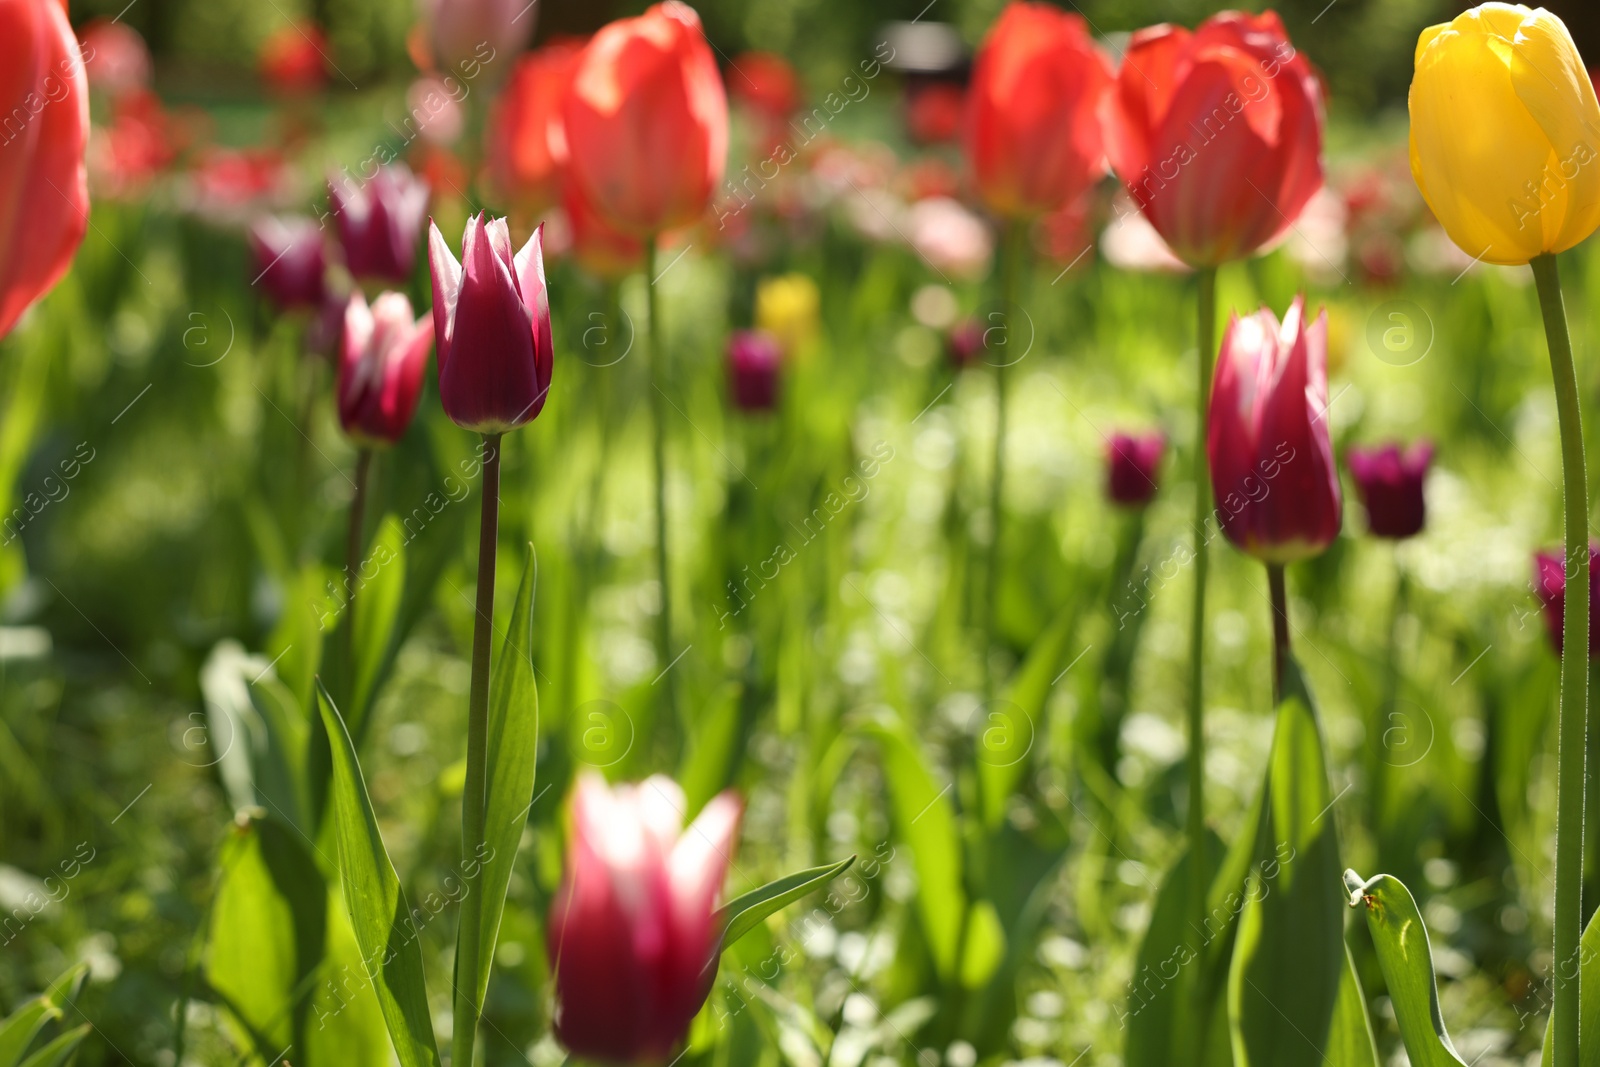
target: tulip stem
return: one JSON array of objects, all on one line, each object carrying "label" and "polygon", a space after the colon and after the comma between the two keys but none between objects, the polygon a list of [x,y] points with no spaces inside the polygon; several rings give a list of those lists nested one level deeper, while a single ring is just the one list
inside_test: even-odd
[{"label": "tulip stem", "polygon": [[480,1007],[477,990],[482,903],[480,896],[482,844],[484,840],[489,688],[499,504],[501,435],[485,434],[479,552],[469,700],[466,773],[462,797],[462,873],[467,885],[462,901],[454,973],[454,1013],[452,1039],[452,1064],[456,1067],[471,1067]]},{"label": "tulip stem", "polygon": [[1531,260],[1550,352],[1563,460],[1567,591],[1581,591],[1564,597],[1563,655],[1561,661],[1561,696],[1558,715],[1557,832],[1555,869],[1553,999],[1550,1047],[1546,1062],[1554,1067],[1577,1067],[1579,1054],[1580,970],[1579,966],[1587,696],[1590,619],[1587,486],[1579,393],[1556,257],[1546,252]]},{"label": "tulip stem", "polygon": [[1017,302],[1016,293],[1026,251],[1027,226],[1013,220],[1008,224],[1002,239],[1000,282],[1000,300],[1005,342],[1000,359],[995,362],[995,424],[989,506],[990,526],[985,575],[984,623],[982,657],[983,692],[986,701],[993,699],[994,682],[991,661],[995,643],[997,607],[1001,582],[1002,493],[1004,473],[1004,454],[1007,422],[1006,369],[1016,359],[1012,356],[1013,326]]},{"label": "tulip stem", "polygon": [[374,452],[371,447],[361,447],[358,454],[355,476],[355,490],[350,509],[346,551],[346,597],[344,610],[343,645],[347,689],[345,706],[347,715],[359,715],[361,710],[354,708],[353,701],[357,684],[355,658],[355,605],[363,544],[364,520],[369,481]]},{"label": "tulip stem", "polygon": [[666,354],[663,347],[656,283],[657,242],[653,235],[645,244],[645,269],[651,386],[651,409],[653,444],[656,536],[656,562],[659,590],[657,629],[658,668],[667,676],[661,679],[669,718],[677,723],[676,685],[670,669],[673,664],[671,629],[671,602],[669,586],[669,567],[664,416]]},{"label": "tulip stem", "polygon": [[1284,566],[1278,563],[1266,563],[1268,573],[1270,598],[1273,612],[1273,695],[1275,704],[1282,702],[1284,694],[1284,681],[1285,665],[1289,655],[1290,643],[1288,620],[1288,607]]},{"label": "tulip stem", "polygon": [[1197,379],[1194,455],[1195,511],[1193,532],[1195,577],[1192,603],[1188,719],[1189,746],[1187,755],[1188,797],[1187,826],[1191,884],[1190,889],[1191,920],[1196,931],[1205,929],[1208,886],[1204,810],[1203,656],[1209,532],[1210,491],[1206,444],[1207,417],[1215,352],[1216,267],[1201,267],[1197,272],[1198,292]]}]

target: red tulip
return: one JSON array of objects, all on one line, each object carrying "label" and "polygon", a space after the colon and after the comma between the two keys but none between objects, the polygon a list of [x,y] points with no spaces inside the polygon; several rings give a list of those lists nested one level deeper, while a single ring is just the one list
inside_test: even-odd
[{"label": "red tulip", "polygon": [[85,160],[89,126],[89,101],[81,53],[61,0],[0,0],[0,100],[5,110],[0,125],[0,339],[10,331],[25,310],[58,282],[67,270],[87,228],[89,203]]},{"label": "red tulip", "polygon": [[1166,441],[1162,433],[1132,435],[1118,432],[1112,435],[1107,447],[1107,495],[1116,504],[1131,507],[1144,507],[1154,498],[1158,487],[1157,480],[1158,470],[1165,451]]},{"label": "red tulip", "polygon": [[345,433],[366,446],[394,444],[405,434],[415,411],[435,330],[430,315],[414,320],[410,303],[404,293],[384,292],[369,307],[361,292],[352,295],[346,309],[337,384],[338,412]]},{"label": "red tulip", "polygon": [[751,412],[774,410],[778,402],[782,356],[782,350],[776,338],[760,330],[734,331],[727,344],[727,357],[730,397],[736,407]]},{"label": "red tulip", "polygon": [[283,218],[267,215],[249,226],[248,238],[255,262],[253,284],[258,284],[281,308],[318,307],[324,300],[325,252],[321,226],[315,219],[301,217]]},{"label": "red tulip", "polygon": [[1077,199],[1104,174],[1104,150],[1098,112],[1113,80],[1110,62],[1093,46],[1082,17],[1042,3],[1009,3],[977,52],[967,98],[965,149],[978,194],[991,209],[1006,217],[1028,217],[1050,211]]},{"label": "red tulip", "polygon": [[1195,33],[1164,24],[1134,34],[1105,107],[1106,150],[1113,168],[1146,217],[1180,259],[1197,267],[1248,257],[1284,234],[1322,184],[1323,99],[1320,84],[1309,64],[1289,43],[1278,15],[1225,12],[1208,19]]},{"label": "red tulip", "polygon": [[1266,562],[1284,564],[1320,554],[1334,540],[1340,528],[1341,492],[1328,431],[1326,366],[1327,322],[1325,311],[1307,327],[1303,297],[1296,297],[1281,325],[1268,308],[1247,317],[1232,316],[1222,341],[1208,414],[1207,447],[1222,530],[1239,549]]},{"label": "red tulip", "polygon": [[348,178],[329,181],[329,197],[347,267],[352,275],[405,283],[412,273],[429,197],[429,186],[402,163],[382,167],[364,185]]},{"label": "red tulip", "polygon": [[490,173],[499,189],[536,216],[561,200],[567,145],[561,119],[561,102],[583,50],[583,42],[575,39],[556,40],[519,58],[504,89],[491,110],[488,129],[487,157]]},{"label": "red tulip", "polygon": [[800,84],[794,69],[784,57],[770,52],[752,51],[743,53],[733,59],[726,79],[728,91],[733,98],[764,120],[780,125],[786,121],[800,104]]},{"label": "red tulip", "polygon": [[936,145],[955,141],[960,134],[967,105],[967,89],[960,83],[943,79],[914,81],[907,86],[904,102],[904,116],[907,132],[912,141],[920,145]]},{"label": "red tulip", "polygon": [[258,67],[263,78],[274,91],[291,95],[316,92],[326,84],[329,43],[321,29],[314,23],[296,20],[273,31],[264,42],[258,58]]},{"label": "red tulip", "polygon": [[1397,443],[1371,448],[1350,448],[1347,461],[1368,516],[1369,529],[1375,536],[1393,539],[1409,538],[1421,532],[1425,524],[1424,482],[1433,454],[1433,444],[1423,441],[1403,450]]},{"label": "red tulip", "polygon": [[644,243],[640,238],[619,230],[589,204],[574,182],[567,181],[562,203],[569,225],[573,254],[584,269],[593,275],[605,280],[616,281],[639,269],[644,259]]},{"label": "red tulip", "polygon": [[586,47],[562,107],[571,175],[588,201],[617,227],[645,237],[692,221],[703,212],[722,177],[728,145],[727,105],[722,82],[696,13],[684,3],[671,0],[651,7],[639,17],[618,20],[599,30]]},{"label": "red tulip", "polygon": [[[1535,553],[1534,577],[1535,591],[1541,603],[1550,640],[1558,656],[1562,654],[1564,641],[1564,597],[1566,582],[1565,557],[1560,550]],[[1600,613],[1600,543],[1590,542],[1590,604],[1591,618]],[[1600,658],[1600,628],[1591,627],[1590,634],[1589,656],[1592,661]]]},{"label": "red tulip", "polygon": [[729,864],[741,813],[741,802],[729,791],[709,801],[687,831],[679,831],[686,799],[673,781],[657,775],[636,786],[611,787],[591,773],[580,779],[574,792],[566,872],[549,914],[548,947],[556,987],[555,1034],[574,1056],[614,1063],[665,1063],[713,987],[721,945],[713,910]]},{"label": "red tulip", "polygon": [[549,391],[553,366],[553,344],[541,245],[542,227],[535,232],[514,257],[506,219],[488,220],[482,214],[467,220],[461,263],[454,258],[437,227],[430,223],[429,237],[434,329],[438,352],[441,402],[448,416],[461,427],[487,434],[498,434],[524,424],[539,415]]}]

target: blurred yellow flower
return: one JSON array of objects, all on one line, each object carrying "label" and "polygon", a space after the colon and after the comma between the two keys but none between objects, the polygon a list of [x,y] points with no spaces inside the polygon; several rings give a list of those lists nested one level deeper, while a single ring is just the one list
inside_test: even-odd
[{"label": "blurred yellow flower", "polygon": [[1560,252],[1579,243],[1600,225],[1600,103],[1564,22],[1546,10],[1490,2],[1463,13],[1448,24],[1429,27],[1419,36],[1409,97],[1411,169],[1421,193],[1451,239],[1472,257],[1502,265],[1524,264],[1542,253]]},{"label": "blurred yellow flower", "polygon": [[807,275],[799,272],[761,279],[757,288],[754,317],[756,327],[776,337],[786,354],[791,358],[804,349],[817,333],[820,305],[820,295],[816,283]]}]

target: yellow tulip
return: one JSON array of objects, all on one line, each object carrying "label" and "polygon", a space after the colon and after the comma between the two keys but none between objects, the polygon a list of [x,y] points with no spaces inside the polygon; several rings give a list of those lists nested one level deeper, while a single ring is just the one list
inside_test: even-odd
[{"label": "yellow tulip", "polygon": [[1409,97],[1411,169],[1422,195],[1450,238],[1471,256],[1497,265],[1525,264],[1538,255],[1563,251],[1582,241],[1600,225],[1600,102],[1564,23],[1546,10],[1489,2],[1459,15],[1449,24],[1430,27],[1419,36]]},{"label": "yellow tulip", "polygon": [[817,332],[820,303],[820,296],[816,283],[807,275],[799,272],[761,279],[757,287],[754,317],[756,327],[777,337],[785,353],[792,357],[804,349]]}]

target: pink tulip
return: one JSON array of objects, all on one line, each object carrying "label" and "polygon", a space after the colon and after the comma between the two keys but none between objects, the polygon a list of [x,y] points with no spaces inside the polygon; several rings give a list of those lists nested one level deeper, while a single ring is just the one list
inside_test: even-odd
[{"label": "pink tulip", "polygon": [[6,335],[27,308],[57,283],[67,270],[89,223],[86,154],[89,126],[89,100],[78,42],[67,19],[66,4],[57,0],[0,0],[0,99],[5,121],[0,127],[0,339]]},{"label": "pink tulip", "polygon": [[248,238],[255,262],[253,284],[258,285],[282,308],[318,307],[324,300],[325,251],[321,225],[312,218],[265,216],[252,223],[248,232]]},{"label": "pink tulip", "polygon": [[[1562,654],[1564,642],[1564,599],[1567,576],[1562,550],[1539,552],[1534,556],[1534,574],[1535,592],[1541,603],[1550,641],[1558,656]],[[1590,542],[1590,604],[1591,618],[1600,615],[1600,543]],[[1590,631],[1589,659],[1600,660],[1600,627],[1592,627]]]},{"label": "pink tulip", "polygon": [[731,334],[727,347],[727,359],[730,396],[735,406],[744,411],[755,412],[774,410],[778,402],[782,356],[782,349],[777,339],[770,334],[760,330],[741,330]]},{"label": "pink tulip", "polygon": [[1139,435],[1120,433],[1112,434],[1107,447],[1107,495],[1115,504],[1138,508],[1147,505],[1155,496],[1158,486],[1158,470],[1166,448],[1166,437],[1159,432]]},{"label": "pink tulip", "polygon": [[364,185],[348,177],[329,181],[330,204],[335,215],[346,264],[352,276],[404,283],[410,278],[420,240],[429,197],[429,187],[404,165],[398,163],[380,168]]},{"label": "pink tulip", "polygon": [[419,39],[422,47],[444,75],[457,75],[470,81],[485,68],[489,68],[491,79],[498,81],[497,71],[508,66],[513,58],[525,47],[535,28],[540,6],[527,0],[419,0],[421,19]]},{"label": "pink tulip", "polygon": [[731,791],[710,800],[687,831],[680,831],[686,798],[673,781],[657,775],[637,785],[611,788],[596,774],[581,777],[574,792],[566,872],[548,918],[548,948],[556,987],[555,1034],[574,1056],[616,1063],[666,1063],[713,987],[722,943],[713,911],[731,858],[742,805]]},{"label": "pink tulip", "polygon": [[553,365],[553,343],[542,255],[542,226],[514,257],[507,222],[478,215],[468,220],[464,234],[462,260],[457,262],[436,226],[430,223],[429,236],[435,334],[438,350],[441,401],[448,416],[460,426],[486,434],[502,433],[532,420],[540,413],[550,388]]},{"label": "pink tulip", "polygon": [[434,334],[431,316],[414,319],[410,302],[404,294],[384,291],[369,307],[362,293],[353,293],[346,308],[338,377],[338,406],[340,421],[346,433],[363,445],[378,446],[397,443],[407,430],[415,411]]},{"label": "pink tulip", "polygon": [[1207,447],[1222,530],[1238,548],[1267,563],[1286,564],[1322,553],[1338,534],[1341,516],[1341,491],[1328,431],[1326,366],[1327,322],[1325,311],[1307,328],[1303,297],[1296,297],[1281,325],[1270,310],[1231,319],[1222,341],[1208,415]]},{"label": "pink tulip", "polygon": [[1424,440],[1404,450],[1397,443],[1371,448],[1351,448],[1347,455],[1347,462],[1368,515],[1369,528],[1376,537],[1402,539],[1414,536],[1422,531],[1426,517],[1424,482],[1433,454],[1433,444]]},{"label": "pink tulip", "polygon": [[101,17],[93,20],[84,27],[81,38],[86,71],[91,86],[113,97],[148,87],[151,77],[152,60],[149,49],[140,33],[126,23]]}]

